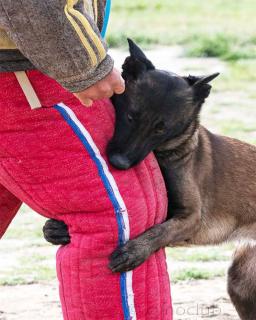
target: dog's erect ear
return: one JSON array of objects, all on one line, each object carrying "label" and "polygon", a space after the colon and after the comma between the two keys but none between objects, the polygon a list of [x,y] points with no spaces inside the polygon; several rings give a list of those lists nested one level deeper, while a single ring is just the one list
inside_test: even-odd
[{"label": "dog's erect ear", "polygon": [[130,55],[125,61],[123,65],[123,71],[122,75],[125,80],[135,80],[143,73],[150,70],[154,70],[155,68],[151,61],[147,59],[147,58],[141,49],[130,39],[128,39]]},{"label": "dog's erect ear", "polygon": [[127,41],[128,41],[129,49],[129,50],[131,57],[138,59],[145,60],[147,60],[147,58],[143,51],[142,50],[134,41],[128,38]]},{"label": "dog's erect ear", "polygon": [[205,102],[204,101],[209,95],[212,87],[211,86],[209,83],[218,76],[219,76],[219,73],[214,73],[214,74],[207,76],[198,77],[196,76],[191,76],[191,75],[185,78],[185,79],[193,89],[195,102],[201,103]]}]

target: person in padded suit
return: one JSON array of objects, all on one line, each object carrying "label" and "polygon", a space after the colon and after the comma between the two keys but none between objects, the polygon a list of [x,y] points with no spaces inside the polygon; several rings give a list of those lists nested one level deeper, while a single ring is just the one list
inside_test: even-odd
[{"label": "person in padded suit", "polygon": [[127,171],[117,171],[108,164],[105,149],[114,129],[114,111],[108,98],[114,94],[122,94],[125,89],[124,82],[120,74],[113,66],[113,61],[108,53],[104,39],[110,8],[110,2],[102,0],[0,0],[0,207],[0,238],[4,233],[23,202],[46,217],[61,221],[67,225],[71,243],[60,248],[57,254],[57,272],[60,284],[60,295],[64,320],[118,320],[123,319],[172,320],[172,312],[169,283],[164,252],[160,251],[154,255],[144,264],[132,272],[114,275],[108,268],[108,257],[115,248],[155,224],[165,220],[167,206],[165,186],[157,163],[152,154],[137,167]]}]

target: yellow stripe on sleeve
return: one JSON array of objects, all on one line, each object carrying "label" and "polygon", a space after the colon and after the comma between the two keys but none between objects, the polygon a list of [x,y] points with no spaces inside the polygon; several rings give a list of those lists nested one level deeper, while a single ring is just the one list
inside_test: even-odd
[{"label": "yellow stripe on sleeve", "polygon": [[96,0],[94,0],[94,11],[95,21],[97,24],[98,20],[98,1]]},{"label": "yellow stripe on sleeve", "polygon": [[80,20],[86,31],[95,45],[99,53],[100,58],[102,58],[99,60],[103,60],[105,58],[106,54],[105,48],[104,47],[101,41],[95,32],[92,28],[90,24],[86,18],[78,11],[74,9],[70,9],[69,12],[74,16]]},{"label": "yellow stripe on sleeve", "polygon": [[89,42],[84,35],[80,27],[74,19],[69,13],[69,8],[68,6],[70,2],[74,3],[73,0],[68,0],[67,5],[66,5],[64,10],[67,17],[73,27],[77,33],[82,43],[86,49],[89,55],[93,67],[96,66],[98,61],[95,53]]},{"label": "yellow stripe on sleeve", "polygon": [[75,6],[78,2],[80,0],[67,0],[68,9],[69,8]]},{"label": "yellow stripe on sleeve", "polygon": [[89,22],[84,15],[79,12],[79,11],[74,9],[74,6],[77,2],[77,0],[68,0],[67,3],[67,9],[69,14],[71,14],[79,20],[85,29],[92,41],[95,45],[98,51],[100,57],[100,61],[101,61],[105,58],[106,54],[105,48],[104,47],[100,39],[91,26]]}]

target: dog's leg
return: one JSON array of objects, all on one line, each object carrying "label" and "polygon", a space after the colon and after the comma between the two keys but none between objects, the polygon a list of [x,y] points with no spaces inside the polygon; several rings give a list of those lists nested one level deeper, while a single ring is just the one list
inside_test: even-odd
[{"label": "dog's leg", "polygon": [[168,210],[169,216],[172,218],[161,224],[155,226],[136,238],[127,242],[124,246],[117,248],[111,256],[109,267],[114,272],[123,272],[131,270],[140,265],[153,253],[169,245],[174,246],[185,242],[189,242],[191,239],[200,228],[201,224],[201,202],[200,193],[192,175],[182,168],[171,173],[168,171],[165,178],[167,185],[169,203]]},{"label": "dog's leg", "polygon": [[183,243],[189,240],[200,227],[200,212],[193,212],[195,213],[178,214],[179,218],[174,218],[169,220],[162,224],[157,225],[148,230],[144,233],[136,238],[127,242],[124,246],[117,248],[111,256],[109,267],[114,272],[125,272],[133,269],[141,264],[154,252],[169,245],[173,245]]},{"label": "dog's leg", "polygon": [[255,267],[256,263],[256,244],[253,246],[247,245],[237,251],[235,255],[233,263],[229,270],[228,277],[228,291],[232,301],[236,308],[241,320],[255,320],[256,318],[256,271]]}]

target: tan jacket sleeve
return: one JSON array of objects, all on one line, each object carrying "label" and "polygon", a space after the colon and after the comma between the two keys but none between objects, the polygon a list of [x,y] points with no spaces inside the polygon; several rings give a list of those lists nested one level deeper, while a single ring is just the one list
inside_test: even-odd
[{"label": "tan jacket sleeve", "polygon": [[113,61],[106,51],[106,45],[100,35],[96,21],[100,13],[94,10],[94,16],[88,8],[92,6],[89,0],[0,0],[0,23],[4,28],[22,53],[30,60],[33,65],[44,73],[55,79],[64,87],[70,91],[75,92],[81,91],[94,84],[106,76],[113,69]]}]

